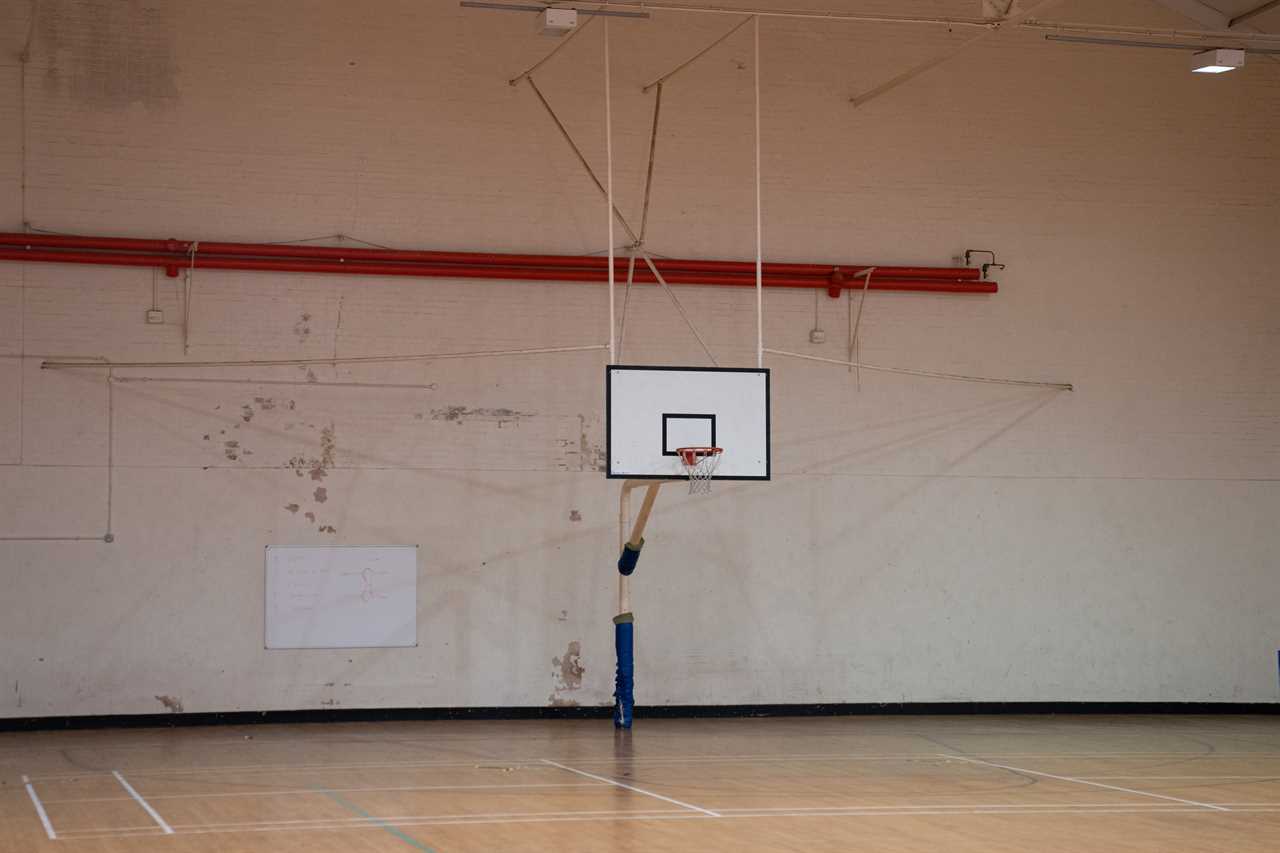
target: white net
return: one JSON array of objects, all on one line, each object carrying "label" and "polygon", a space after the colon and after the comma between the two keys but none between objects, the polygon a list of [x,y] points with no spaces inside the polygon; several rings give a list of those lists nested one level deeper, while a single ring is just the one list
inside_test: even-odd
[{"label": "white net", "polygon": [[718,466],[723,450],[717,447],[687,447],[676,450],[680,462],[690,482],[689,494],[703,494],[710,493],[714,474]]}]

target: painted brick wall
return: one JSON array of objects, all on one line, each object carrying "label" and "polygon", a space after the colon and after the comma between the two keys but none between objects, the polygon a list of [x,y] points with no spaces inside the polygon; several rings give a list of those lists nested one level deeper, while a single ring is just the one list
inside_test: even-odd
[{"label": "painted brick wall", "polygon": [[[765,237],[768,258],[943,265],[965,247],[995,248],[1008,267],[993,298],[873,293],[864,314],[862,357],[870,363],[1076,383],[1074,394],[941,382],[774,359],[774,482],[724,485],[704,500],[665,490],[634,587],[641,703],[1000,700],[1277,700],[1280,473],[1280,66],[1261,62],[1216,80],[1188,74],[1182,54],[1049,45],[1032,32],[1012,32],[855,111],[846,100],[965,36],[927,29],[769,20],[762,25]],[[182,361],[180,285],[143,270],[0,264],[0,536],[101,536],[110,484],[113,542],[0,542],[0,716],[154,712],[173,697],[187,710],[608,703],[611,690],[617,488],[600,475],[604,357],[599,353],[384,365],[133,371],[109,390],[100,377],[39,369],[44,356]],[[375,4],[41,0],[24,75],[18,59],[31,20],[22,2],[0,8],[0,228],[271,242],[343,233],[392,246],[581,252],[605,249],[603,204],[530,92],[505,82],[553,47],[524,16],[461,9],[443,0]],[[197,272],[191,306],[190,359],[310,358],[592,344],[607,340],[606,291],[595,286]],[[664,95],[648,246],[663,255],[752,257],[752,54],[748,27],[669,84]],[[410,650],[264,652],[262,550],[265,544],[421,544],[419,648]],[[639,88],[718,36],[729,18],[664,15],[612,25],[618,207],[638,221],[652,99]],[[597,23],[538,73],[539,84],[594,163],[603,164],[601,32]],[[723,365],[754,364],[754,295],[684,287],[679,294]],[[702,364],[699,348],[659,291],[641,287],[631,298],[626,361]],[[766,293],[768,345],[840,359],[848,304],[815,300],[829,342],[812,346],[813,295]],[[1065,20],[1186,25],[1152,4],[1071,0],[1054,12]],[[582,684],[565,683],[559,663],[579,642]],[[912,11],[972,14],[968,0],[939,0]],[[143,324],[155,286],[165,325]]]}]

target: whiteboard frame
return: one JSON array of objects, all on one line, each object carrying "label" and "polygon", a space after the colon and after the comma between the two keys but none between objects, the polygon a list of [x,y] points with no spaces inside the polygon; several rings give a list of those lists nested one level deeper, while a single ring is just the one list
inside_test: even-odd
[{"label": "whiteboard frame", "polygon": [[[413,545],[264,545],[263,602],[263,648],[268,651],[294,651],[415,648],[419,646],[418,618],[419,606],[418,584],[421,567],[418,558],[421,546]],[[378,550],[385,551],[401,551],[413,549],[413,595],[412,614],[413,642],[408,644],[396,643],[390,645],[367,643],[351,645],[270,645],[272,616],[271,577],[272,552],[282,552],[291,550],[334,551]]]}]

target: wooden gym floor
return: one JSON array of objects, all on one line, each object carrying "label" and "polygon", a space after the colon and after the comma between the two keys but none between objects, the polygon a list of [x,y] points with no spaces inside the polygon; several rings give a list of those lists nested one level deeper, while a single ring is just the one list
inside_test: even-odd
[{"label": "wooden gym floor", "polygon": [[608,721],[408,722],[114,730],[0,734],[0,851],[112,851],[439,851],[780,851],[1233,851],[1280,850],[1280,716],[1083,716],[895,717],[639,720],[632,734],[615,734]]}]

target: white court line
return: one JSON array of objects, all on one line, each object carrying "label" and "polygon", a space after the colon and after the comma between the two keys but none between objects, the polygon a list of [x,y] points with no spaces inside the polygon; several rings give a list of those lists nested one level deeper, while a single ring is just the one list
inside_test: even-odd
[{"label": "white court line", "polygon": [[[591,787],[599,787],[592,783],[547,783],[474,785],[403,786],[325,788],[323,792],[342,793],[396,792],[403,791],[446,791]],[[152,794],[149,800],[233,798],[251,797],[302,795],[314,796],[321,792],[314,788],[301,789],[254,790],[231,792]],[[46,803],[77,803],[125,801],[130,797],[84,797],[74,798],[48,799]]]},{"label": "white court line", "polygon": [[[406,769],[444,767],[486,769],[498,765],[523,769],[539,766],[539,758],[492,757],[467,760],[439,760],[314,764],[267,764],[211,765],[183,769],[137,768],[135,774],[156,775],[219,774],[233,772],[258,772],[400,768]],[[656,764],[737,763],[792,761],[864,761],[937,760],[937,753],[920,752],[885,754],[868,753],[806,754],[801,753],[720,755],[658,756],[629,759],[634,763]],[[1058,752],[993,752],[984,754],[1003,757],[1048,758],[1158,758],[1213,759],[1238,756],[1255,757],[1280,757],[1280,752],[1249,751],[1245,752],[1102,752],[1080,753]],[[32,780],[74,779],[110,774],[91,771],[76,773],[37,775]],[[612,756],[574,758],[575,764],[586,765],[616,762]]]},{"label": "white court line", "polygon": [[1076,777],[1069,777],[989,762],[957,755],[939,754],[943,757],[1018,773],[1036,776],[1106,789],[1142,796],[1172,801],[1218,811],[1228,812],[1232,810],[1222,806],[1197,801],[1096,782]]},{"label": "white court line", "polygon": [[1272,774],[1268,775],[1093,775],[1081,778],[1093,780],[1099,779],[1116,780],[1132,779],[1141,780],[1231,780],[1254,781],[1280,781],[1280,774]]},{"label": "white court line", "polygon": [[[413,769],[443,767],[491,769],[499,765],[505,768],[526,769],[540,766],[539,759],[494,757],[468,760],[427,760],[415,762],[372,762],[362,763],[207,765],[186,769],[140,768],[130,772],[147,776],[240,773],[374,769]],[[890,754],[754,754],[722,756],[655,756],[628,760],[637,764],[710,764],[820,761],[824,762],[895,761],[936,761],[940,754],[922,752]],[[1215,759],[1240,756],[1275,758],[1280,752],[1268,751],[1242,752],[1104,752],[1082,753],[1054,752],[992,752],[983,754],[1002,757],[1090,759],[1099,758],[1158,758]],[[63,773],[32,776],[33,782],[85,778],[110,775],[106,771],[98,772]],[[616,757],[597,757],[575,758],[575,765],[614,764]]]},{"label": "white court line", "polygon": [[719,813],[646,790],[631,786],[606,777],[593,774],[580,770],[546,759],[541,759],[544,763],[581,776],[603,782],[624,789],[683,807],[690,810],[712,817],[721,817]]},{"label": "white court line", "polygon": [[146,800],[139,795],[138,793],[120,773],[119,771],[112,771],[112,775],[116,778],[121,785],[131,796],[151,817],[162,830],[166,834],[174,834],[174,831]]},{"label": "white court line", "polygon": [[22,781],[30,798],[49,840],[56,840],[57,836],[49,818],[28,776],[22,775]]},{"label": "white court line", "polygon": [[[1120,814],[1204,814],[1202,807],[1138,805],[1117,805],[1113,808],[1087,811],[1056,808],[1017,810],[982,808],[965,811],[948,811],[944,809],[911,811],[809,812],[763,812],[721,815],[721,819],[836,818],[947,816],[954,817],[989,815],[1018,816]],[[397,826],[475,825],[576,822],[683,820],[704,820],[698,813],[669,811],[652,813],[636,812],[601,813],[588,816],[562,816],[489,818],[482,815],[447,819],[411,818],[396,820]],[[217,825],[181,830],[177,835],[220,834],[243,832],[343,831],[380,828],[380,824],[367,820],[354,823],[316,823],[303,826],[252,824],[221,828]],[[64,833],[64,837],[73,836],[77,839],[116,838],[155,836],[156,832],[137,832],[109,830],[104,828],[80,830]],[[1236,814],[1280,813],[1280,808],[1267,807],[1235,811]]]},{"label": "white court line", "polygon": [[[175,826],[175,834],[188,834],[201,831],[233,832],[242,830],[263,831],[274,828],[303,830],[315,827],[330,828],[351,827],[356,828],[366,825],[381,826],[390,822],[398,824],[426,824],[440,822],[483,822],[532,819],[536,821],[549,818],[602,819],[625,815],[639,817],[662,816],[694,816],[685,811],[673,809],[620,811],[608,809],[569,811],[450,813],[430,815],[378,815],[331,818],[318,817],[314,818],[208,822],[184,824],[180,823]],[[116,828],[96,828],[66,831],[62,835],[67,836],[88,832],[103,832],[149,830],[149,834],[157,834],[158,827],[120,827]]]}]

